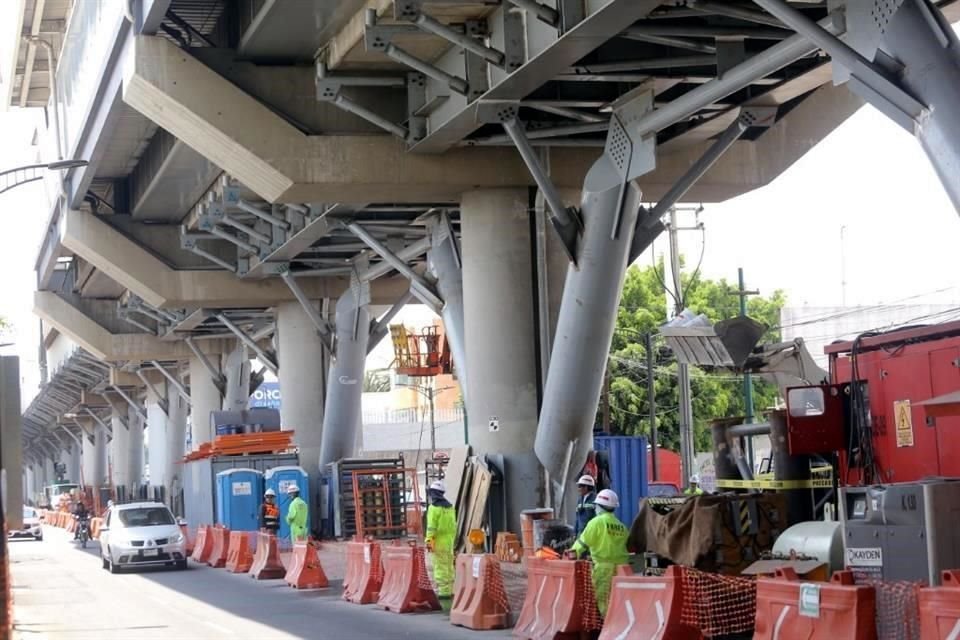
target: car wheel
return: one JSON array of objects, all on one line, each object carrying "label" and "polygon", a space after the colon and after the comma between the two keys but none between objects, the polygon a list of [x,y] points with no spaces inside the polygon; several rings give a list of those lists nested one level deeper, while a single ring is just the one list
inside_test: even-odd
[{"label": "car wheel", "polygon": [[105,557],[101,557],[102,563],[102,568],[106,570],[107,569],[109,568],[109,564],[107,559]]},{"label": "car wheel", "polygon": [[111,560],[108,561],[108,565],[109,571],[112,574],[116,574],[120,572],[120,568]]}]

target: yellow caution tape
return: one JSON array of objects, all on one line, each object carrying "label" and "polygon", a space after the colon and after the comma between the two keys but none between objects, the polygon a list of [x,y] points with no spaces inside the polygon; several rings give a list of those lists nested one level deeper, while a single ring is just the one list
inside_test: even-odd
[{"label": "yellow caution tape", "polygon": [[714,485],[719,489],[754,489],[777,490],[814,489],[832,488],[833,484],[831,479],[818,478],[809,480],[795,480],[791,481],[760,479],[750,481],[744,480],[717,480]]}]

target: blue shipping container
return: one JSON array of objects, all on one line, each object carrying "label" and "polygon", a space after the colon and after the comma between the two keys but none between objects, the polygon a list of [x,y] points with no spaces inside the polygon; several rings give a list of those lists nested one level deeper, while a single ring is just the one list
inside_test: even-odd
[{"label": "blue shipping container", "polygon": [[263,491],[263,475],[255,469],[237,468],[223,471],[217,474],[217,502],[216,506],[217,522],[232,531],[255,531],[259,529],[259,512]]},{"label": "blue shipping container", "polygon": [[276,499],[280,513],[280,528],[278,534],[280,540],[285,540],[290,538],[289,526],[285,519],[291,499],[287,494],[288,486],[295,485],[300,489],[300,497],[310,504],[308,475],[300,466],[281,466],[268,469],[264,476],[265,485],[264,490],[272,488],[277,495]]},{"label": "blue shipping container", "polygon": [[644,437],[622,436],[595,436],[594,441],[594,450],[607,452],[610,467],[611,487],[619,496],[620,506],[615,512],[618,518],[629,528],[638,514],[640,500],[648,495],[648,471],[647,442]]}]

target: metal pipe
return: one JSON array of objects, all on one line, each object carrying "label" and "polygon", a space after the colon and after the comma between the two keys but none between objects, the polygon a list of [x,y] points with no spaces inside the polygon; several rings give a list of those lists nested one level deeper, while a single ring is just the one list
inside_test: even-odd
[{"label": "metal pipe", "polygon": [[[395,256],[406,263],[415,259],[427,252],[431,246],[431,237],[425,237],[410,244],[397,252]],[[372,266],[360,274],[360,279],[364,281],[373,281],[395,268],[389,263],[385,261]]]},{"label": "metal pipe", "polygon": [[[783,68],[797,60],[814,53],[820,48],[816,45],[812,44],[802,35],[796,35],[773,46],[725,72],[723,76],[700,86],[682,95],[658,109],[651,112],[632,125],[634,135],[645,136],[658,132],[678,121],[689,117],[708,105],[715,103],[748,86],[758,78],[762,78]],[[834,17],[827,17],[819,23],[828,28],[834,24]]]},{"label": "metal pipe", "polygon": [[222,313],[218,313],[215,317],[249,348],[254,352],[261,361],[275,376],[278,371],[277,365],[269,355],[249,336]]},{"label": "metal pipe", "polygon": [[[548,148],[552,147],[561,148],[601,148],[605,147],[605,140],[598,138],[586,138],[582,139],[568,138],[549,138],[547,139],[530,141],[531,146],[538,148]],[[512,142],[508,140],[498,140],[476,139],[472,140],[468,139],[461,142],[458,146],[513,146]]]},{"label": "metal pipe", "polygon": [[333,80],[343,86],[358,87],[380,87],[403,88],[407,87],[407,81],[405,77],[399,76],[378,76],[352,75],[337,73],[331,74],[325,63],[321,62],[317,64],[316,70],[318,79],[328,79]]},{"label": "metal pipe", "polygon": [[[545,173],[536,152],[529,143],[524,131],[520,126],[518,120],[514,119],[501,123],[504,129],[516,147],[533,178],[553,213],[554,217],[563,225],[571,224],[571,219],[564,202],[552,180]],[[610,126],[606,122],[604,126]]]},{"label": "metal pipe", "polygon": [[429,283],[419,274],[410,267],[407,263],[392,252],[358,224],[354,222],[346,225],[346,228],[352,232],[395,269],[409,279],[416,290],[417,297],[423,299],[425,303],[438,309],[443,308],[443,302],[433,291],[433,286]]},{"label": "metal pipe", "polygon": [[225,260],[197,246],[193,246],[188,249],[195,254],[208,260],[216,264],[233,273],[237,273],[237,266],[232,264]]},{"label": "metal pipe", "polygon": [[[332,267],[328,268],[305,269],[290,272],[293,277],[328,277],[350,275],[355,270],[351,267]],[[310,261],[302,261],[306,262]]]},{"label": "metal pipe", "polygon": [[629,32],[634,34],[673,37],[712,38],[745,38],[763,40],[783,40],[792,36],[791,32],[784,28],[779,29],[750,27],[700,26],[674,25],[646,25],[642,24],[627,28]]},{"label": "metal pipe", "polygon": [[764,423],[751,423],[731,426],[727,428],[728,433],[731,438],[762,436],[771,434],[771,426],[769,422]]},{"label": "metal pipe", "polygon": [[[525,137],[530,141],[555,137],[593,133],[606,133],[609,128],[609,119],[601,122],[587,123],[557,126],[531,130],[525,132]],[[495,135],[471,141],[474,144],[486,144],[515,143],[509,134]]]},{"label": "metal pipe", "polygon": [[175,387],[180,395],[190,404],[191,400],[190,395],[184,385],[155,360],[151,360],[151,365],[161,373],[168,381],[171,384]]},{"label": "metal pipe", "polygon": [[253,228],[234,219],[228,215],[224,215],[216,221],[229,226],[239,231],[244,233],[251,238],[259,241],[265,244],[270,244],[273,240],[268,236],[258,231]]},{"label": "metal pipe", "polygon": [[715,55],[700,55],[698,56],[680,56],[616,62],[590,64],[571,67],[566,73],[587,74],[610,73],[653,70],[661,68],[714,66],[718,63]]},{"label": "metal pipe", "polygon": [[204,368],[213,380],[222,385],[225,380],[225,376],[216,368],[212,364],[206,354],[203,353],[195,343],[193,337],[187,337],[184,341],[193,354],[201,363]]},{"label": "metal pipe", "polygon": [[242,210],[262,220],[285,230],[289,230],[291,226],[289,222],[271,214],[256,206],[241,199],[237,202],[236,206]]},{"label": "metal pipe", "polygon": [[715,46],[702,43],[692,40],[675,37],[662,36],[634,33],[629,29],[620,35],[633,40],[693,51],[703,53],[712,54],[716,54],[716,48]]},{"label": "metal pipe", "polygon": [[690,4],[693,9],[704,13],[724,16],[777,28],[784,28],[783,23],[778,20],[760,12],[754,11],[733,5],[705,0],[695,0]]},{"label": "metal pipe", "polygon": [[[280,274],[282,279],[294,295],[317,330],[321,335],[329,339],[331,335],[331,330],[330,326],[320,313],[289,271]],[[324,340],[324,345],[330,350],[330,345],[328,340]]]},{"label": "metal pipe", "polygon": [[468,94],[468,84],[464,79],[442,70],[389,43],[385,50],[385,54],[396,61],[409,67],[445,85],[454,91],[463,95]]},{"label": "metal pipe", "polygon": [[607,121],[607,117],[584,112],[577,109],[569,108],[561,106],[552,105],[547,102],[537,101],[522,101],[521,106],[556,115],[584,122],[589,122],[594,123]]},{"label": "metal pipe", "polygon": [[[153,383],[147,378],[143,370],[139,369],[135,372],[138,377],[144,384],[154,395],[157,399],[161,407],[166,407],[165,395],[160,393]],[[163,410],[166,414],[166,409]]]},{"label": "metal pipe", "polygon": [[112,428],[95,413],[88,407],[84,407],[84,411],[89,415],[104,429],[112,436],[113,433]]},{"label": "metal pipe", "polygon": [[557,10],[533,0],[507,0],[512,4],[517,7],[534,14],[540,20],[554,27],[560,26],[560,16]]},{"label": "metal pipe", "polygon": [[151,335],[157,335],[157,331],[146,325],[126,315],[119,316],[125,321],[139,328],[147,333]]},{"label": "metal pipe", "polygon": [[70,437],[80,446],[82,447],[82,440],[74,434],[72,432],[66,425],[60,424],[61,429],[67,432]]},{"label": "metal pipe", "polygon": [[208,232],[233,244],[239,248],[253,255],[259,255],[259,249],[253,245],[244,241],[229,233],[213,225]]},{"label": "metal pipe", "polygon": [[[405,305],[410,303],[414,297],[413,291],[408,289],[375,323],[370,332],[370,337],[367,349],[367,355],[372,352],[389,331],[389,322],[402,310]],[[465,385],[461,384],[461,388],[465,388]]]},{"label": "metal pipe", "polygon": [[505,54],[493,48],[484,45],[465,34],[459,33],[448,26],[425,13],[421,12],[417,17],[414,22],[418,27],[468,51],[499,67],[503,67],[505,59]]},{"label": "metal pipe", "polygon": [[659,220],[678,202],[686,195],[689,191],[710,169],[720,158],[743,134],[748,129],[742,118],[738,117],[721,135],[707,151],[686,171],[660,200],[654,208],[651,215],[654,222]]},{"label": "metal pipe", "polygon": [[403,127],[390,121],[356,102],[338,93],[333,102],[336,106],[365,120],[404,140],[408,137],[408,131]]}]

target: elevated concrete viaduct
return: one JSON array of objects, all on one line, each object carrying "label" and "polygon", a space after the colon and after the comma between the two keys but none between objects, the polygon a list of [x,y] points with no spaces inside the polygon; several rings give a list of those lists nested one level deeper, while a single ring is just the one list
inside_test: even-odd
[{"label": "elevated concrete viaduct", "polygon": [[[363,359],[397,309],[408,303],[424,304],[443,316],[464,390],[472,447],[478,453],[504,455],[509,511],[556,501],[592,446],[592,428],[625,268],[663,231],[662,216],[679,201],[719,202],[768,184],[867,101],[919,138],[956,202],[958,45],[949,23],[960,18],[960,2],[886,1],[880,19],[870,1],[705,3],[646,0],[312,0],[284,3],[133,0],[132,21],[109,3],[77,3],[58,72],[60,128],[50,132],[64,155],[90,161],[55,178],[50,220],[37,261],[36,310],[45,326],[46,384],[23,416],[28,485],[37,486],[51,457],[79,464],[100,482],[102,452],[109,439],[115,485],[138,483],[137,440],[147,429],[152,484],[175,496],[179,480],[172,465],[181,453],[188,409],[194,447],[210,439],[209,411],[241,405],[259,377],[249,371],[250,357],[280,377],[284,428],[296,429],[302,464],[312,476],[356,449]],[[9,103],[42,101],[29,52],[21,43]],[[108,404],[87,405],[83,393],[104,396]],[[79,74],[81,56],[94,79]]]}]

